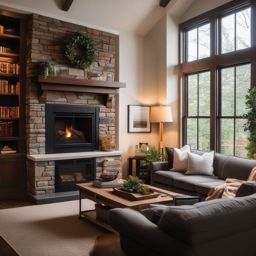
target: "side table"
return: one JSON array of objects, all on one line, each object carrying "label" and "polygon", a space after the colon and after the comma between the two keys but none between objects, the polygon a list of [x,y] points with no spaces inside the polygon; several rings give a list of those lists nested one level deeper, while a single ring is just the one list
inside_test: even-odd
[{"label": "side table", "polygon": [[145,156],[146,155],[136,155],[132,157],[129,157],[128,160],[128,166],[129,164],[128,170],[128,174],[132,176],[134,172],[133,171],[133,163],[135,160],[135,176],[136,176],[144,180],[145,183],[150,183],[150,174],[149,176],[147,165],[144,164]]}]

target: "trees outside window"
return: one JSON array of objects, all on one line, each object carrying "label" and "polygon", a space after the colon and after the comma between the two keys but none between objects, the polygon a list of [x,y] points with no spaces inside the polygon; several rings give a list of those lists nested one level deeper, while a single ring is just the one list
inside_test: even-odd
[{"label": "trees outside window", "polygon": [[253,17],[256,12],[256,5],[251,5],[246,1],[241,1],[237,7],[234,3],[229,3],[212,11],[195,18],[180,25],[180,30],[184,41],[181,48],[181,54],[185,53],[180,65],[180,74],[183,81],[183,92],[182,96],[183,108],[182,125],[183,137],[182,135],[183,144],[190,144],[192,148],[202,150],[214,150],[229,155],[234,155],[242,157],[246,157],[247,153],[246,147],[248,143],[248,134],[244,130],[244,125],[246,122],[244,115],[246,112],[245,97],[252,84],[256,84],[256,71],[252,72],[256,67],[256,37],[252,35],[256,30],[256,21]]},{"label": "trees outside window", "polygon": [[246,148],[248,141],[247,139],[248,135],[243,128],[245,124],[246,120],[243,116],[246,112],[245,97],[250,87],[251,73],[251,64],[246,64],[242,65],[225,68],[220,69],[219,73],[220,79],[219,94],[219,113],[218,117],[219,129],[219,135],[220,139],[219,144],[219,152],[230,155],[235,155],[243,157],[247,157],[247,152]]},{"label": "trees outside window", "polygon": [[210,100],[209,102],[210,94],[210,72],[206,71],[208,72],[203,72],[187,76],[187,111],[188,115],[186,117],[186,126],[187,142],[192,147],[190,148],[195,149],[210,150]]}]

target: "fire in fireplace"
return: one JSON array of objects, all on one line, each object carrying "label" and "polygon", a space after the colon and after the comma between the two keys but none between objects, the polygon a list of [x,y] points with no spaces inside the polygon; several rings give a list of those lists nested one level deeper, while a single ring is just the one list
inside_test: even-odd
[{"label": "fire in fireplace", "polygon": [[99,135],[98,126],[99,112],[98,107],[78,105],[49,104],[46,105],[46,153],[53,153],[76,152],[96,150],[98,147],[98,139]]},{"label": "fire in fireplace", "polygon": [[79,183],[84,182],[88,182],[94,179],[95,179],[95,159],[89,159],[66,160],[56,161],[55,178],[55,191],[58,192],[62,192],[66,191],[77,190],[76,184]]}]

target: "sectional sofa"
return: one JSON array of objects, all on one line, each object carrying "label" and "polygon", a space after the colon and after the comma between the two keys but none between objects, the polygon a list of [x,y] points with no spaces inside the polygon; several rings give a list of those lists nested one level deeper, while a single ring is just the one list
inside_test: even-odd
[{"label": "sectional sofa", "polygon": [[121,246],[127,256],[145,255],[150,256],[164,256],[168,255],[179,256],[239,256],[243,255],[250,256],[256,256],[256,247],[254,243],[256,235],[256,194],[232,199],[217,199],[198,203],[193,205],[164,207],[160,209],[158,218],[153,221],[144,214],[128,208],[121,209],[117,208],[110,211],[109,218],[110,223],[114,229],[120,233]]},{"label": "sectional sofa", "polygon": [[[160,162],[153,162],[151,170],[151,185],[164,188],[173,191],[191,195],[198,195],[204,197],[208,194],[209,190],[214,187],[220,185],[224,183],[226,178],[234,178],[242,180],[247,180],[249,176],[251,171],[256,165],[256,160],[241,158],[232,156],[228,156],[218,153],[214,153],[213,168],[213,175],[209,176],[203,175],[187,175],[183,172],[179,172],[171,171],[172,165],[172,148],[167,148],[168,157],[168,161]],[[201,155],[204,153],[200,151],[194,151],[192,152]]]}]

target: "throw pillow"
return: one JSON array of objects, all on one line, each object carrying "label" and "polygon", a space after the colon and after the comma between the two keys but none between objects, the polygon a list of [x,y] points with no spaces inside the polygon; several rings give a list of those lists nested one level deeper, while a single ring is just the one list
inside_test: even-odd
[{"label": "throw pillow", "polygon": [[213,175],[213,167],[214,151],[209,152],[202,154],[204,155],[193,154],[195,153],[188,152],[188,166],[186,174],[191,175],[199,174],[202,175]]},{"label": "throw pillow", "polygon": [[175,171],[181,171],[185,172],[187,170],[188,164],[188,152],[190,152],[190,146],[188,145],[186,145],[179,149],[178,148],[174,148],[173,157],[173,168],[170,170]]},{"label": "throw pillow", "polygon": [[165,148],[166,150],[168,165],[168,169],[174,168],[173,167],[173,160],[174,148],[168,147]]}]

